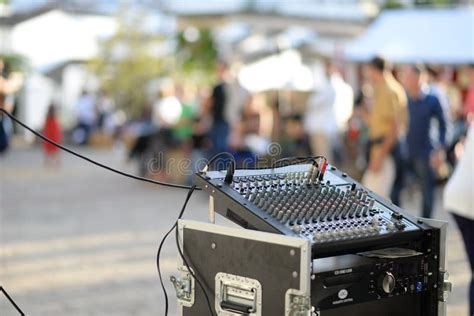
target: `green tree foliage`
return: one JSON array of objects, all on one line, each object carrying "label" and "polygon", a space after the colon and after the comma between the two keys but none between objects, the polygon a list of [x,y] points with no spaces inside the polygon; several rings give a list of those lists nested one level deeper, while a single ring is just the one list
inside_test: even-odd
[{"label": "green tree foliage", "polygon": [[0,58],[4,63],[6,67],[5,71],[8,72],[24,72],[28,69],[28,64],[27,59],[23,56],[16,54],[0,54]]},{"label": "green tree foliage", "polygon": [[[464,1],[461,0],[414,0],[413,5],[421,7],[425,6],[429,7],[444,6],[448,6],[460,4]],[[399,0],[388,0],[383,4],[383,9],[397,9],[405,7],[406,3],[406,2]]]},{"label": "green tree foliage", "polygon": [[398,0],[387,0],[383,6],[383,9],[398,9],[403,7],[403,4]]},{"label": "green tree foliage", "polygon": [[459,1],[451,0],[415,0],[415,5],[420,6],[446,6],[455,4]]},{"label": "green tree foliage", "polygon": [[190,41],[186,36],[185,31],[179,32],[177,38],[176,55],[176,74],[180,79],[190,81],[197,84],[208,84],[214,80],[216,62],[217,62],[218,55],[210,29],[199,29],[197,38],[193,41]]},{"label": "green tree foliage", "polygon": [[170,77],[181,83],[189,83],[201,85],[209,85],[214,79],[217,53],[212,36],[211,31],[207,29],[197,30],[198,35],[194,40],[190,41],[183,32],[178,32],[175,43],[175,52],[165,56],[156,52],[162,47],[166,40],[161,36],[144,31],[143,23],[145,13],[137,14],[132,14],[126,10],[122,10],[118,17],[118,32],[110,38],[101,42],[101,49],[99,57],[89,63],[93,72],[98,76],[101,86],[114,100],[118,107],[122,109],[132,117],[140,114],[145,106],[149,101],[148,84],[152,81],[164,76]]},{"label": "green tree foliage", "polygon": [[148,85],[152,80],[156,80],[167,72],[165,65],[169,64],[164,57],[160,57],[156,48],[163,44],[163,38],[145,31],[143,25],[144,12],[132,14],[124,10],[119,14],[118,21],[118,31],[114,36],[106,40],[101,43],[101,51],[99,57],[91,62],[91,67],[94,73],[99,77],[101,88],[108,93],[114,100],[118,108],[122,109],[129,115],[133,117],[138,117],[149,100],[149,96],[147,92]]}]

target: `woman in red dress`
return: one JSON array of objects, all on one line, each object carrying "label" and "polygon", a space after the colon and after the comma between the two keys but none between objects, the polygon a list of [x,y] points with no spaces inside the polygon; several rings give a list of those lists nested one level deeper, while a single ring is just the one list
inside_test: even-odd
[{"label": "woman in red dress", "polygon": [[[43,130],[44,135],[53,141],[57,143],[62,143],[62,130],[56,115],[56,109],[53,104],[49,107]],[[60,162],[59,155],[59,148],[47,142],[43,142],[43,146],[45,161],[44,160],[45,166],[59,166]]]}]

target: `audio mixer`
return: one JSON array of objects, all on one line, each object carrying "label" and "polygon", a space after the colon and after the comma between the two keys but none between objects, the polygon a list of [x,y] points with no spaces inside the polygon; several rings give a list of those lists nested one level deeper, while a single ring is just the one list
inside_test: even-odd
[{"label": "audio mixer", "polygon": [[[209,286],[208,291],[191,286],[188,294],[179,296],[183,316],[205,315],[211,308],[219,315],[243,315],[256,316],[279,315],[359,316],[366,315],[412,316],[445,316],[446,298],[450,288],[445,272],[445,247],[446,223],[428,219],[414,218],[389,201],[369,190],[340,170],[322,161],[263,169],[246,169],[236,170],[231,163],[226,170],[214,171],[204,170],[194,176],[194,182],[210,195],[209,214],[213,223],[215,211],[246,229],[229,228],[217,225],[181,223],[180,228],[184,250],[192,260],[195,268]],[[192,276],[182,266],[182,281],[191,282]],[[202,292],[207,291],[212,307],[207,305]],[[298,163],[300,158],[290,158]]]},{"label": "audio mixer", "polygon": [[253,170],[236,170],[230,181],[226,181],[226,171],[209,171],[195,175],[195,182],[209,192],[214,199],[216,211],[243,227],[263,231],[301,237],[309,239],[313,245],[313,252],[319,253],[334,249],[335,244],[342,246],[346,252],[351,247],[356,248],[369,241],[372,245],[377,242],[386,246],[393,242],[400,243],[403,239],[410,240],[417,234],[421,235],[422,231],[415,221],[402,214],[397,206],[368,190],[345,174],[330,165],[323,174],[312,171],[313,164],[304,164],[276,168]]}]

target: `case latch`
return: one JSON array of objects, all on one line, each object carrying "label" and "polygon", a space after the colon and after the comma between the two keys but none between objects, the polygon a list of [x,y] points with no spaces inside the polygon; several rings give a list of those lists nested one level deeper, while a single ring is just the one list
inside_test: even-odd
[{"label": "case latch", "polygon": [[443,302],[447,302],[447,299],[449,295],[452,291],[452,283],[448,281],[449,275],[450,274],[446,271],[440,271],[440,276],[439,276],[442,283],[442,288],[441,286],[439,297],[439,301]]},{"label": "case latch", "polygon": [[311,315],[312,309],[311,304],[310,297],[303,295],[303,293],[297,290],[293,289],[289,289],[286,293],[285,298],[285,316],[307,316]]},{"label": "case latch", "polygon": [[171,276],[170,279],[175,289],[178,303],[184,306],[189,307],[193,306],[195,298],[195,283],[194,279],[189,271],[185,266],[178,267],[178,271],[182,273],[180,277]]}]

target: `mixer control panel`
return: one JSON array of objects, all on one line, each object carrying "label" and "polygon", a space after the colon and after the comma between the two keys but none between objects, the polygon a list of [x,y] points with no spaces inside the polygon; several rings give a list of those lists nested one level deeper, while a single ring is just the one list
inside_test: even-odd
[{"label": "mixer control panel", "polygon": [[420,231],[418,226],[399,211],[394,205],[378,196],[335,168],[330,166],[321,179],[313,177],[310,171],[311,165],[296,165],[274,169],[252,170],[236,170],[231,183],[224,182],[225,171],[215,171],[196,175],[196,182],[215,197],[217,211],[244,227],[302,237],[308,239],[315,244],[327,244],[338,241],[350,241]]}]

